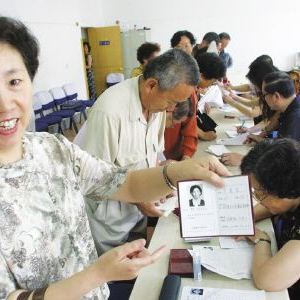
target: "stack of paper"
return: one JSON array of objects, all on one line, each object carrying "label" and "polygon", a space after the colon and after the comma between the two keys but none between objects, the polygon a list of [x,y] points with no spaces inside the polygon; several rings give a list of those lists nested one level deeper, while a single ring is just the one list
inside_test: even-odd
[{"label": "stack of paper", "polygon": [[252,291],[248,290],[226,289],[214,288],[200,287],[196,287],[184,286],[182,292],[180,300],[185,300],[229,300],[227,299],[234,300],[254,300],[252,299],[259,300],[265,300],[266,296],[265,291]]},{"label": "stack of paper", "polygon": [[222,139],[217,139],[216,142],[219,145],[244,145],[245,140],[246,141],[248,134],[246,133],[244,134],[239,134],[236,136],[232,138]]},{"label": "stack of paper", "polygon": [[201,257],[201,262],[204,267],[209,270],[227,277],[234,279],[251,279],[251,268],[253,256],[253,248],[222,249],[217,246],[202,246],[194,245],[192,249],[200,249]]},{"label": "stack of paper", "polygon": [[218,157],[220,157],[225,153],[230,153],[230,151],[223,145],[210,145],[210,147],[209,145],[205,151]]}]

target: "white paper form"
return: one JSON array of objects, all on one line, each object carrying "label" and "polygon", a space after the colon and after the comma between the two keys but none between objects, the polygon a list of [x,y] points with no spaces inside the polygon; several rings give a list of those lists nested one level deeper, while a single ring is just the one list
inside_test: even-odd
[{"label": "white paper form", "polygon": [[[179,190],[178,192],[181,217],[180,218],[182,238],[189,238],[225,235],[223,236],[238,235],[254,235],[254,227],[252,215],[252,204],[249,184],[249,180],[247,176],[234,176],[224,178],[225,184],[222,188],[218,188],[204,181],[187,181],[179,182]],[[202,206],[191,206],[192,200],[191,189],[197,185],[201,190]]]},{"label": "white paper form", "polygon": [[222,145],[244,145],[245,140],[246,141],[248,134],[249,133],[245,133],[243,134],[239,134],[234,137],[230,138],[222,139],[217,139],[216,142],[217,144]]},{"label": "white paper form", "polygon": [[254,231],[253,218],[252,208],[251,193],[247,176],[234,176],[226,178],[226,183],[222,189],[217,189],[218,216],[219,220],[219,235],[254,235]]},{"label": "white paper form", "polygon": [[234,238],[232,237],[219,237],[219,243],[221,248],[224,249],[241,248],[253,248],[254,246],[254,244],[250,241],[246,240],[242,240],[238,241]]},{"label": "white paper form", "polygon": [[199,100],[197,109],[202,113],[204,112],[204,109],[205,103],[212,103],[216,105],[218,107],[223,107],[224,104],[223,101],[221,92],[218,86],[211,86],[206,93],[202,96],[203,97]]},{"label": "white paper form", "polygon": [[211,271],[233,279],[251,279],[251,269],[253,257],[253,248],[226,249],[222,249],[217,246],[205,246],[193,245],[193,249],[200,249],[201,257],[201,262],[204,267]]},{"label": "white paper form", "polygon": [[192,287],[186,286],[183,287],[181,296],[180,300],[229,300],[227,299],[234,300],[265,300],[266,296],[265,291],[253,291],[247,290],[225,289],[214,288],[200,287]]},{"label": "white paper form", "polygon": [[222,156],[225,153],[230,153],[230,151],[223,145],[210,145],[210,147],[209,145],[205,151],[218,157]]}]

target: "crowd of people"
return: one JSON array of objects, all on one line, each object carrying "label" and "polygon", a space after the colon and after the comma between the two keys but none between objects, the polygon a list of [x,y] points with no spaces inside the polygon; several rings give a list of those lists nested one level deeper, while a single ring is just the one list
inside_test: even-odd
[{"label": "crowd of people", "polygon": [[[171,49],[161,54],[159,44],[146,42],[137,49],[137,56],[140,66],[132,71],[131,78],[109,88],[100,95],[89,114],[84,134],[78,146],[61,136],[47,133],[33,133],[25,131],[31,118],[33,81],[39,66],[39,46],[37,40],[23,23],[10,18],[0,17],[0,203],[0,299],[19,300],[34,299],[77,299],[121,299],[114,292],[121,287],[116,281],[133,280],[140,270],[155,262],[167,250],[164,245],[150,254],[146,246],[148,217],[160,217],[163,213],[156,207],[157,202],[166,200],[176,189],[179,180],[201,179],[218,186],[223,186],[222,176],[231,176],[225,165],[239,165],[242,173],[250,176],[255,196],[258,202],[254,209],[255,221],[273,216],[275,221],[282,225],[277,229],[279,252],[272,257],[270,236],[257,229],[254,237],[247,237],[255,242],[252,271],[256,286],[267,291],[275,291],[289,288],[291,300],[300,295],[300,272],[298,267],[300,248],[299,210],[300,198],[300,95],[296,96],[294,83],[287,73],[278,70],[269,56],[263,54],[250,64],[248,73],[249,85],[233,86],[228,82],[227,71],[233,64],[232,58],[225,50],[231,39],[228,33],[207,32],[199,45],[193,34],[186,30],[175,32],[170,41]],[[213,157],[193,159],[199,141],[217,138],[215,129],[207,130],[196,119],[204,121],[209,117],[210,105],[205,105],[205,112],[198,112],[198,103],[209,87],[222,80],[229,94],[223,95],[223,100],[254,120],[255,126],[249,129],[248,141],[258,143],[246,156],[236,153],[224,154],[220,161]],[[195,184],[190,190],[189,206],[205,206],[201,186]],[[85,43],[86,67],[89,80],[89,91],[93,95],[94,83],[89,43]],[[120,288],[122,295],[130,294],[131,284]],[[258,128],[263,132],[258,136],[250,135]],[[251,92],[238,97],[233,91]],[[267,139],[276,130],[278,139]],[[237,128],[241,133],[246,128]]]}]

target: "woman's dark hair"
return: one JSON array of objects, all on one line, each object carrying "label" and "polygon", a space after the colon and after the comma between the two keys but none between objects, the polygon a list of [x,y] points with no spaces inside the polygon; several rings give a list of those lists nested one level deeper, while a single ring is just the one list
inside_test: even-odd
[{"label": "woman's dark hair", "polygon": [[225,65],[218,55],[214,53],[210,53],[204,52],[206,53],[201,53],[196,56],[195,58],[198,64],[200,72],[207,80],[213,79],[217,79],[219,80],[223,77],[225,76],[226,71],[226,67]]},{"label": "woman's dark hair", "polygon": [[84,42],[83,45],[86,46],[87,46],[88,50],[88,52],[91,52],[91,47],[89,43],[88,42]]},{"label": "woman's dark hair", "polygon": [[294,140],[286,138],[275,140],[267,140],[257,144],[244,158],[241,165],[241,170],[243,174],[252,174],[267,193],[277,196],[280,198],[287,198],[294,199],[300,196],[300,144]]},{"label": "woman's dark hair", "polygon": [[278,71],[278,68],[271,64],[265,61],[261,61],[260,63],[251,64],[249,68],[249,71],[246,76],[253,85],[261,91],[262,89],[262,85],[264,77],[268,74],[273,72]]},{"label": "woman's dark hair", "polygon": [[153,43],[147,42],[143,44],[137,49],[137,60],[142,64],[144,63],[144,59],[149,59],[153,53],[158,52],[161,50],[160,45],[156,43]]},{"label": "woman's dark hair", "polygon": [[269,94],[273,94],[277,92],[285,98],[287,98],[292,97],[295,93],[295,86],[293,81],[287,73],[280,71],[276,71],[278,72],[273,72],[265,76],[263,82],[264,80],[264,88],[265,92]]},{"label": "woman's dark hair", "polygon": [[273,65],[273,61],[271,57],[269,55],[263,54],[258,57],[249,65],[249,69],[250,69],[256,65],[262,63],[262,62],[271,64],[272,65]]},{"label": "woman's dark hair", "polygon": [[172,37],[170,43],[171,41],[171,47],[173,48],[177,46],[180,42],[182,36],[186,36],[190,41],[191,45],[195,45],[196,41],[196,40],[193,34],[190,32],[186,30],[181,30],[183,31],[177,31]]},{"label": "woman's dark hair", "polygon": [[190,194],[192,194],[192,192],[196,189],[198,189],[202,195],[202,188],[198,185],[192,185],[190,188]]},{"label": "woman's dark hair", "polygon": [[17,50],[21,55],[26,68],[32,81],[38,69],[39,63],[38,59],[39,51],[39,47],[37,39],[35,38],[29,30],[22,22],[6,17],[0,17],[0,43],[4,43],[8,45]]},{"label": "woman's dark hair", "polygon": [[265,56],[261,56],[251,63],[249,67],[249,71],[246,76],[252,84],[256,87],[257,91],[257,95],[260,97],[259,100],[259,104],[261,108],[262,112],[262,115],[264,119],[270,119],[275,112],[271,110],[267,104],[262,96],[262,86],[263,80],[265,76],[273,72],[278,71],[278,68],[273,65],[268,59],[266,55]]},{"label": "woman's dark hair", "polygon": [[194,108],[193,102],[191,98],[188,98],[188,100],[184,101],[178,103],[175,108],[173,114],[173,119],[178,121],[184,117],[186,117],[191,118],[194,114],[195,109]]}]

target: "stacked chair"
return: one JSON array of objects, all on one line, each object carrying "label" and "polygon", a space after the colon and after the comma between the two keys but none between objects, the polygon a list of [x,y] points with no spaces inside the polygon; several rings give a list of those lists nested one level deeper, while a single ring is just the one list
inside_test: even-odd
[{"label": "stacked chair", "polygon": [[75,85],[71,83],[69,83],[62,86],[62,87],[66,96],[69,101],[80,101],[80,100],[88,107],[92,107],[96,100],[97,99],[84,100],[78,99],[78,94],[76,90]]}]

